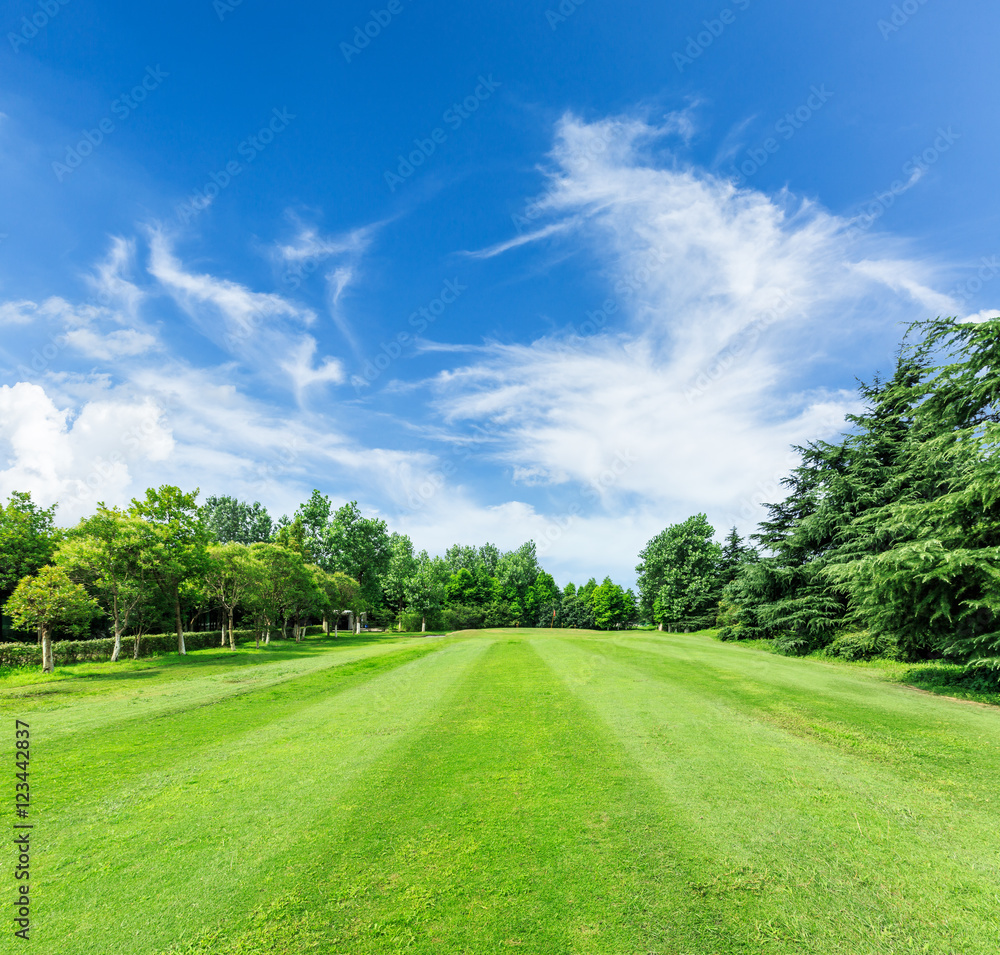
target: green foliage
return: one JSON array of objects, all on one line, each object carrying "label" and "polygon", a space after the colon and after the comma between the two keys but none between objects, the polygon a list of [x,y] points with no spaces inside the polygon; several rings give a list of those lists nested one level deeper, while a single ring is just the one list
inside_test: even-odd
[{"label": "green foliage", "polygon": [[869,660],[879,657],[891,659],[897,655],[898,647],[890,638],[885,635],[866,630],[861,631],[842,633],[834,639],[830,645],[825,648],[825,654],[832,657],[836,657],[850,661]]},{"label": "green foliage", "polygon": [[637,609],[635,598],[631,591],[627,591],[606,577],[601,585],[594,590],[591,597],[594,620],[598,629],[605,630],[620,629],[635,620]]},{"label": "green foliage", "polygon": [[350,502],[337,510],[326,532],[324,553],[318,562],[325,570],[342,572],[358,582],[362,596],[368,605],[374,606],[380,603],[382,598],[382,582],[389,570],[392,556],[389,536],[385,522],[377,519],[363,517],[356,502]]},{"label": "green foliage", "polygon": [[207,498],[201,509],[201,515],[213,540],[219,544],[236,543],[247,545],[270,540],[275,531],[274,524],[266,509],[258,502],[249,504],[231,496],[214,496]]},{"label": "green foliage", "polygon": [[196,501],[198,491],[184,493],[178,487],[166,485],[156,489],[149,488],[143,501],[134,499],[129,513],[142,519],[136,526],[140,530],[142,562],[149,579],[155,582],[167,600],[173,603],[179,653],[184,653],[183,624],[181,615],[180,590],[185,583],[200,578],[208,568],[207,548],[210,536]]},{"label": "green foliage", "polygon": [[722,586],[720,571],[723,550],[713,540],[715,532],[703,513],[667,528],[649,542],[640,554],[640,563],[637,567],[641,610],[645,617],[672,629],[698,629],[713,624]]},{"label": "green foliage", "polygon": [[10,495],[6,506],[0,505],[0,599],[10,594],[22,578],[35,573],[52,559],[58,538],[54,523],[55,507],[41,508],[31,500],[30,493],[15,491]]},{"label": "green foliage", "polygon": [[86,629],[93,618],[100,616],[102,612],[98,604],[87,592],[83,586],[72,581],[61,567],[45,566],[34,575],[23,578],[15,588],[4,609],[14,620],[18,627],[37,631],[60,629],[73,630]]},{"label": "green foliage", "polygon": [[101,596],[112,617],[115,646],[113,659],[117,659],[123,633],[151,609],[150,568],[144,552],[148,531],[140,517],[100,503],[95,514],[83,520],[59,547],[55,559],[71,578],[85,584]]}]

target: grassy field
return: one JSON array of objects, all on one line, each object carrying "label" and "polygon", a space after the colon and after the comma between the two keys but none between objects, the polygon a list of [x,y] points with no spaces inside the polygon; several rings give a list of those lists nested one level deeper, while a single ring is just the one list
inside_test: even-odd
[{"label": "grassy field", "polygon": [[32,736],[32,940],[12,939],[7,911],[0,949],[59,955],[137,953],[488,953],[849,953],[997,953],[1000,941],[1000,709],[928,696],[889,682],[881,672],[784,658],[699,635],[596,634],[573,631],[494,630],[427,638],[368,637],[274,645],[269,650],[207,651],[134,663],[82,665],[54,680],[16,675],[0,681],[5,731],[13,741],[13,719],[28,721]]}]

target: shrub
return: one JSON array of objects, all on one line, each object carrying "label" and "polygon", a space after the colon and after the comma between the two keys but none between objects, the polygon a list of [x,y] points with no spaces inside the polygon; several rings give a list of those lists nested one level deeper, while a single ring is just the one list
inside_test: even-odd
[{"label": "shrub", "polygon": [[869,630],[864,630],[845,633],[837,637],[824,651],[826,655],[851,661],[868,660],[878,657],[893,659],[898,658],[898,646],[891,638],[881,634],[876,634]]}]

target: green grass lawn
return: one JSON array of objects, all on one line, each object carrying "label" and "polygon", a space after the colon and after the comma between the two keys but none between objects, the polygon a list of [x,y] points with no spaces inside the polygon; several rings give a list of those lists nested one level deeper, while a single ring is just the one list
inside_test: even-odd
[{"label": "green grass lawn", "polygon": [[385,634],[227,651],[211,650],[132,663],[79,665],[51,679],[17,673],[0,680],[0,702],[11,741],[15,717],[30,722],[32,736],[33,928],[28,945],[4,931],[0,951],[106,955],[121,953],[394,953],[398,952],[653,953],[997,953],[1000,936],[1000,709],[928,696],[888,681],[884,672],[781,657],[699,635],[523,630],[478,631],[423,639]]}]

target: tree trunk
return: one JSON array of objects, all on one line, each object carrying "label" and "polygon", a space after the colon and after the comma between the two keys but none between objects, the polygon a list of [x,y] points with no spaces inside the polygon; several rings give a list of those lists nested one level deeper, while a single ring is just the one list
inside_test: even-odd
[{"label": "tree trunk", "polygon": [[324,634],[329,635],[329,622],[327,614],[324,612],[322,620],[322,626]]},{"label": "tree trunk", "polygon": [[341,614],[342,613],[338,610],[334,617],[334,638],[337,639],[338,637],[339,621]]},{"label": "tree trunk", "polygon": [[359,635],[361,632],[361,614],[358,612],[355,616],[355,633]]},{"label": "tree trunk", "polygon": [[51,673],[54,669],[52,649],[51,628],[48,623],[44,623],[39,628],[39,639],[42,646],[42,654],[43,672],[47,673]]},{"label": "tree trunk", "polygon": [[294,622],[294,634],[296,643],[300,643],[302,639],[302,632],[303,628],[301,624],[300,620],[297,615]]},{"label": "tree trunk", "polygon": [[658,625],[658,629],[661,633],[663,630],[663,625],[662,620]]},{"label": "tree trunk", "polygon": [[178,642],[178,653],[181,655],[186,655],[184,639],[184,634],[179,596],[179,588],[175,586],[174,591],[175,617]]},{"label": "tree trunk", "polygon": [[421,630],[422,634],[426,632],[426,618],[424,615],[422,618]]},{"label": "tree trunk", "polygon": [[236,650],[234,632],[234,610],[230,609],[228,614],[229,636],[230,649],[234,651]]},{"label": "tree trunk", "polygon": [[282,626],[281,631],[283,640],[288,638],[288,618],[286,615],[282,620]]},{"label": "tree trunk", "polygon": [[117,661],[121,651],[121,623],[118,600],[117,594],[114,594],[112,604],[113,616],[114,644],[111,658],[111,662]]}]

